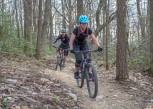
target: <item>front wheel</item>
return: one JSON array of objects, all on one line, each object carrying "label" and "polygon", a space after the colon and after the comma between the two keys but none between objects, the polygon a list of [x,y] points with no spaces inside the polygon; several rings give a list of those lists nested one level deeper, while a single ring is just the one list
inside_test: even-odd
[{"label": "front wheel", "polygon": [[56,61],[56,63],[55,70],[57,70],[59,65],[60,68],[61,58],[60,56],[57,56]]},{"label": "front wheel", "polygon": [[59,64],[60,68],[61,71],[63,68],[64,63],[64,59],[61,59]]},{"label": "front wheel", "polygon": [[59,63],[59,56],[57,56],[56,61],[55,71],[56,70],[57,70]]},{"label": "front wheel", "polygon": [[90,66],[92,70],[92,72],[89,72],[89,68],[86,69],[86,77],[87,87],[89,95],[91,98],[95,98],[97,96],[98,90],[98,82],[97,73],[95,67],[92,65]]},{"label": "front wheel", "polygon": [[76,79],[77,85],[79,88],[82,88],[84,84],[84,80],[85,76],[84,78],[84,72],[79,72],[79,77],[80,78]]},{"label": "front wheel", "polygon": [[64,54],[61,54],[61,59],[59,64],[60,70],[62,70],[64,66]]}]

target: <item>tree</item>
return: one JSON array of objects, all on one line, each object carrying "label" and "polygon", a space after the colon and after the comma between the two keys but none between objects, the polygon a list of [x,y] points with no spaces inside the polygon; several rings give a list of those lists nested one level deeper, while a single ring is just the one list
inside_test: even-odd
[{"label": "tree", "polygon": [[65,15],[65,5],[64,0],[61,0],[62,8],[62,12],[63,16],[62,21],[62,28],[66,28],[66,24]]},{"label": "tree", "polygon": [[42,55],[42,51],[43,53],[42,48],[43,50],[42,46],[44,39],[43,41],[43,36],[41,35],[42,31],[42,17],[43,13],[42,8],[42,0],[39,0],[39,10],[38,23],[38,27],[37,40],[36,51],[36,55],[35,55],[38,60]]},{"label": "tree", "polygon": [[69,30],[69,35],[72,31],[72,13],[73,7],[71,3],[71,0],[68,0],[68,8],[69,6],[68,10],[68,14],[69,24],[69,28],[68,26]]},{"label": "tree", "polygon": [[150,17],[149,15],[150,19],[150,73],[153,78],[153,42],[152,44],[153,40],[153,0],[147,0],[149,1],[149,5],[150,9],[149,8],[150,12]]},{"label": "tree", "polygon": [[32,45],[32,33],[31,35],[32,31],[32,1],[30,0],[23,0],[24,10],[24,36],[25,42],[24,49],[24,53],[28,56],[32,55],[32,51],[30,46]]},{"label": "tree", "polygon": [[51,36],[49,38],[50,48],[51,46],[53,34],[53,21],[52,8],[52,2],[49,7],[50,8],[49,11],[50,21],[49,25],[50,23],[49,27],[50,25],[50,32],[49,36]]},{"label": "tree", "polygon": [[137,4],[137,8],[138,18],[139,23],[138,26],[140,25],[141,36],[144,37],[145,37],[145,26],[144,21],[145,21],[141,13],[140,4],[140,0],[136,0]]},{"label": "tree", "polygon": [[38,27],[38,26],[37,23],[38,25],[37,21],[38,11],[37,12],[38,4],[38,0],[32,0],[33,2],[33,29],[35,33],[37,33]]},{"label": "tree", "polygon": [[[106,54],[105,53],[106,60],[106,70],[109,70],[108,55],[108,46],[109,42],[110,32],[109,23],[106,27],[106,34],[105,41],[106,45],[105,46],[106,50],[105,48]],[[110,3],[109,5],[110,1],[111,0],[106,0],[109,2],[107,3],[106,1],[106,23],[109,17],[109,7]]]},{"label": "tree", "polygon": [[78,21],[80,15],[83,15],[84,11],[83,6],[83,0],[77,0],[77,23],[79,23],[79,19]]},{"label": "tree", "polygon": [[36,58],[39,59],[43,56],[44,51],[45,39],[46,39],[48,38],[44,36],[47,36],[47,28],[49,23],[48,23],[50,19],[49,20],[50,16],[49,17],[50,13],[49,14],[50,10],[51,0],[46,0],[45,3],[44,17],[42,20],[42,0],[39,0],[39,12],[38,27],[38,32],[37,41],[36,54]]},{"label": "tree", "polygon": [[105,0],[100,0],[99,5],[98,3],[98,7],[96,11],[96,27],[97,27],[95,31],[95,36],[99,36],[98,35],[101,31],[103,29],[113,20],[116,18],[116,13],[114,12],[110,14],[107,18],[106,22],[103,22],[103,24],[100,24],[100,13],[103,7],[105,10],[106,5],[105,7]]},{"label": "tree", "polygon": [[[108,60],[108,46],[109,32],[109,24],[108,24],[104,27],[103,32],[103,42],[104,54],[105,54],[104,58],[105,62],[105,67],[107,71],[109,69]],[[109,0],[106,1],[106,0],[102,2],[103,4],[103,20],[101,21],[106,22],[110,19],[108,19],[109,17]],[[98,26],[100,26],[99,24]]]},{"label": "tree", "polygon": [[4,9],[5,7],[4,0],[1,0],[1,14],[2,12],[1,21],[2,26],[4,22]]},{"label": "tree", "polygon": [[120,80],[118,81],[128,79],[127,63],[127,44],[126,41],[127,43],[126,39],[127,41],[126,30],[126,7],[125,9],[126,5],[126,0],[122,1],[124,0],[117,0],[117,41],[116,56],[116,80]]},{"label": "tree", "polygon": [[15,11],[16,19],[17,31],[17,36],[19,39],[19,44],[20,42],[20,36],[19,25],[19,21],[18,17],[19,19],[18,14],[19,16],[17,6],[17,2],[18,1],[14,0]]}]

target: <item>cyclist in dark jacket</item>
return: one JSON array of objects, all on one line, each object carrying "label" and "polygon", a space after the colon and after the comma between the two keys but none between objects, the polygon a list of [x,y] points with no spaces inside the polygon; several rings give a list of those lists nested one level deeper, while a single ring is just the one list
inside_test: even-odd
[{"label": "cyclist in dark jacket", "polygon": [[68,50],[66,50],[63,49],[67,49],[69,48],[69,38],[67,34],[66,35],[66,30],[64,29],[63,28],[60,32],[60,34],[56,39],[54,42],[54,45],[59,39],[61,42],[61,44],[59,46],[58,52],[59,50],[61,54],[62,51],[64,50],[64,63],[63,65],[65,66],[66,59],[68,55]]},{"label": "cyclist in dark jacket", "polygon": [[[73,53],[75,53],[76,62],[75,65],[76,70],[74,74],[74,78],[76,78],[77,79],[79,75],[79,73],[78,73],[80,68],[79,68],[81,63],[82,57],[80,53],[76,53],[73,51],[88,50],[89,50],[88,42],[87,39],[92,40],[90,41],[94,43],[93,44],[97,46],[99,51],[102,51],[102,47],[101,49],[99,42],[98,43],[97,39],[90,28],[88,26],[89,18],[85,15],[81,15],[79,18],[79,24],[80,22],[79,26],[75,27],[71,35],[70,40],[70,51]],[[87,55],[89,59],[87,60],[91,61],[90,54],[89,52],[88,54],[84,54],[86,57]]]}]

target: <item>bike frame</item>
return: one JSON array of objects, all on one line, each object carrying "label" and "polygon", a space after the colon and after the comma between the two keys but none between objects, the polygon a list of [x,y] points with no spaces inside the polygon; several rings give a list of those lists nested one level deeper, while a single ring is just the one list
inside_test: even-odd
[{"label": "bike frame", "polygon": [[[76,79],[77,83],[80,88],[82,88],[84,84],[84,80],[86,79],[87,87],[89,95],[91,98],[95,98],[97,96],[98,90],[98,81],[96,71],[93,65],[88,62],[88,58],[84,56],[85,53],[92,52],[96,52],[99,50],[87,50],[85,51],[77,51],[81,53],[82,53],[83,57],[82,56],[83,60],[82,58],[80,69],[81,73],[81,78],[80,79]],[[92,92],[91,85],[90,87],[91,82],[90,84],[91,81],[89,79],[89,70],[91,67],[93,76],[92,78],[94,83],[94,90],[92,94]]]},{"label": "bike frame", "polygon": [[[53,45],[53,47],[57,49],[58,54],[57,57],[57,61],[55,70],[57,70],[58,66],[60,67],[60,70],[62,70],[62,64],[64,60],[64,50],[68,50],[69,49],[64,49],[57,47]],[[58,60],[58,58],[59,58],[59,59]]]},{"label": "bike frame", "polygon": [[85,79],[87,75],[85,71],[85,67],[86,69],[89,65],[89,62],[87,61],[87,57],[86,59],[83,55],[83,57],[80,68],[84,78]]}]

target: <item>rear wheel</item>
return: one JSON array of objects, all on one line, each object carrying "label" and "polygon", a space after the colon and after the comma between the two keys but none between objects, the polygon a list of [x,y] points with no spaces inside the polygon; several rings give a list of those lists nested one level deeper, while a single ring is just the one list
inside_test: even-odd
[{"label": "rear wheel", "polygon": [[89,73],[89,68],[86,69],[86,77],[87,75],[86,79],[87,83],[87,87],[89,95],[91,98],[95,98],[97,96],[98,90],[98,82],[97,73],[93,65],[89,66],[92,68],[92,72]]}]

